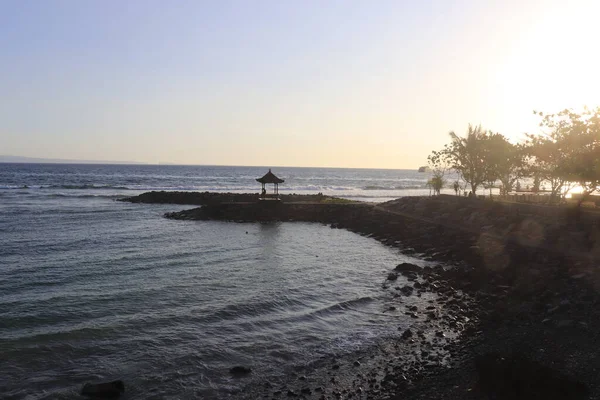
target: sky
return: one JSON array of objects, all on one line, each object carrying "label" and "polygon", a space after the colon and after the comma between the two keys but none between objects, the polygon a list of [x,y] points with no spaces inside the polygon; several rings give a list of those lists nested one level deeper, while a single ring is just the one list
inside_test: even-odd
[{"label": "sky", "polygon": [[470,122],[520,141],[524,132],[536,132],[538,120],[531,111],[555,112],[567,108],[600,105],[600,55],[596,43],[600,35],[600,2],[593,0],[432,0],[412,1],[301,0],[187,1],[137,0],[0,0],[0,155],[89,160],[117,160],[149,163],[380,168],[414,168],[426,164],[428,155],[448,142],[448,132],[465,133]]}]

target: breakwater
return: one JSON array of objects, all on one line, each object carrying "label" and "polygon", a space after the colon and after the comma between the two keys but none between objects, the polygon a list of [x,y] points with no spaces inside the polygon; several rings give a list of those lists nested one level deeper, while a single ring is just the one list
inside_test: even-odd
[{"label": "breakwater", "polygon": [[247,203],[227,203],[213,204],[193,209],[164,214],[167,218],[185,220],[222,220],[242,222],[292,221],[335,223],[341,220],[351,220],[365,218],[372,215],[375,208],[369,204],[359,203],[340,204],[330,203],[288,203],[272,201],[262,201]]},{"label": "breakwater", "polygon": [[[224,203],[244,203],[257,202],[259,197],[259,193],[229,193],[207,192],[173,191],[150,191],[137,196],[122,198],[117,201],[121,201],[135,203],[158,204],[204,205],[214,205]],[[321,203],[342,200],[320,194],[307,194],[303,195],[295,194],[281,194],[280,197],[283,202],[306,202]]]}]

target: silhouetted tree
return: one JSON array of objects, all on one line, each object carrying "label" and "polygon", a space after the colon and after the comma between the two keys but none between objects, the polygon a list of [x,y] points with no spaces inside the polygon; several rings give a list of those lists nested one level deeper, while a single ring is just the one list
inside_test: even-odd
[{"label": "silhouetted tree", "polygon": [[433,151],[428,159],[431,164],[437,167],[443,166],[456,170],[464,181],[471,186],[471,190],[475,194],[478,187],[488,180],[489,176],[486,158],[488,151],[486,146],[489,135],[479,126],[476,127],[469,125],[466,137],[460,137],[455,132],[450,132],[451,142],[445,145],[443,149],[439,151]]},{"label": "silhouetted tree", "polygon": [[428,182],[430,186],[433,190],[435,195],[440,195],[441,191],[441,190],[444,186],[446,182],[444,178],[445,172],[443,169],[435,169],[434,168],[432,177]]},{"label": "silhouetted tree", "polygon": [[566,171],[566,162],[569,156],[570,151],[562,135],[555,130],[545,134],[527,134],[528,139],[526,145],[526,151],[529,156],[529,163],[528,167],[530,175],[534,176],[534,180],[543,180],[549,183],[551,192],[551,201],[554,201],[564,194],[563,189],[569,182],[569,177]]},{"label": "silhouetted tree", "polygon": [[492,185],[496,180],[500,180],[502,184],[501,194],[505,195],[512,191],[513,187],[518,180],[527,175],[525,156],[526,154],[522,146],[511,144],[502,134],[496,133],[488,136],[487,147],[488,153],[486,157],[488,164],[488,182]]},{"label": "silhouetted tree", "polygon": [[570,182],[577,182],[583,190],[579,205],[600,186],[600,107],[595,109],[584,109],[582,113],[577,113],[570,109],[566,109],[558,113],[545,115],[541,112],[537,114],[543,118],[540,125],[547,132],[537,135],[529,135],[528,148],[534,158],[533,168],[540,178],[545,179],[550,183],[553,197],[559,196],[564,186]]}]

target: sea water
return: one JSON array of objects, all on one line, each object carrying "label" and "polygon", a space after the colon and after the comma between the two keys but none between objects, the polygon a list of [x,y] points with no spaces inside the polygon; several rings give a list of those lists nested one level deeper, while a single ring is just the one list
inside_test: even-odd
[{"label": "sea water", "polygon": [[[85,382],[124,379],[129,399],[170,398],[220,398],[239,397],[249,380],[232,378],[228,369],[237,365],[252,367],[252,379],[276,381],[298,366],[309,365],[319,359],[359,350],[381,337],[396,334],[404,318],[386,313],[384,303],[391,295],[380,287],[387,274],[399,262],[414,261],[375,240],[319,224],[303,223],[242,224],[211,221],[174,221],[163,218],[165,212],[181,210],[186,206],[123,203],[114,199],[148,190],[210,190],[248,192],[259,190],[255,179],[266,172],[265,168],[148,166],[0,164],[0,397],[11,399],[73,398]],[[425,177],[414,171],[280,168],[272,171],[286,180],[281,192],[338,194],[344,197],[378,200],[425,189]]]}]

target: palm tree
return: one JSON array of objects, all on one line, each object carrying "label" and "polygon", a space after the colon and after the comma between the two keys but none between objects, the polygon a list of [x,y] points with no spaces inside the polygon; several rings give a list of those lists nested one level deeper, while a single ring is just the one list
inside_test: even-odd
[{"label": "palm tree", "polygon": [[482,128],[481,125],[477,126],[469,125],[466,137],[461,137],[452,131],[449,134],[451,138],[451,144],[446,148],[449,160],[453,168],[458,171],[466,182],[471,185],[472,192],[475,194],[478,187],[486,181],[488,177],[486,161],[485,163],[487,149],[486,142],[489,136]]}]

